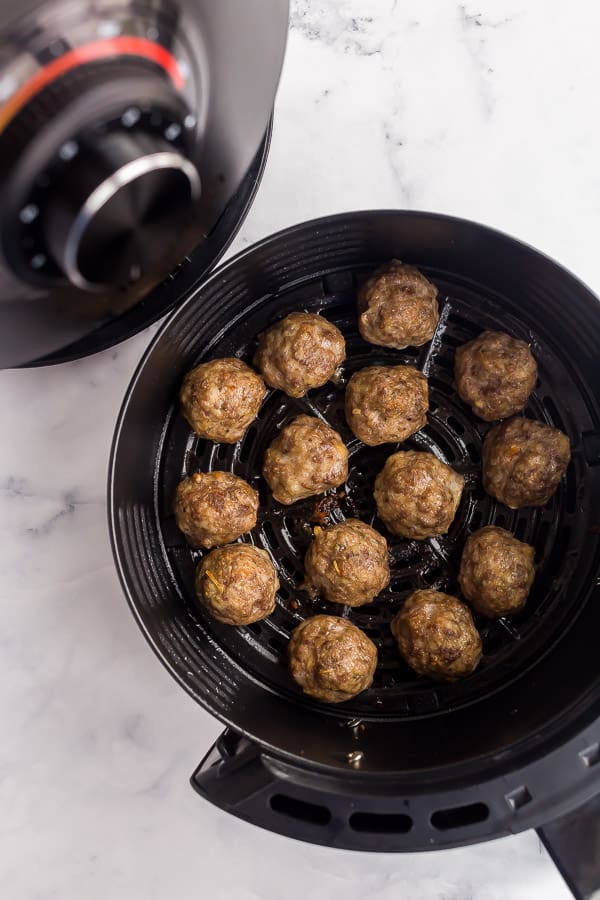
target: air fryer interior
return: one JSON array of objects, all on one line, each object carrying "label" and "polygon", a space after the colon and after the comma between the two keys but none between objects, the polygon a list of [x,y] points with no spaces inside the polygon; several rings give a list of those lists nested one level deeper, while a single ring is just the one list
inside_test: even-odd
[{"label": "air fryer interior", "polygon": [[[224,267],[181,307],[150,348],[135,377],[122,411],[114,443],[110,494],[113,540],[119,571],[135,615],[155,650],[176,678],[207,709],[242,732],[288,756],[332,767],[347,767],[347,751],[354,749],[358,719],[362,772],[436,770],[435,779],[449,776],[438,767],[467,765],[484,756],[505,761],[542,737],[550,743],[557,732],[597,713],[592,701],[598,697],[597,636],[600,623],[598,508],[600,497],[600,372],[596,368],[600,340],[600,305],[580,283],[551,261],[503,235],[466,222],[425,214],[382,212],[350,214],[299,226],[264,242]],[[466,488],[449,535],[419,543],[392,537],[374,515],[373,480],[396,445],[368,449],[353,437],[343,416],[343,385],[329,384],[298,401],[272,390],[244,440],[232,447],[198,440],[178,412],[177,391],[184,373],[202,360],[229,355],[251,361],[258,333],[293,309],[322,313],[343,331],[348,345],[342,380],[367,364],[412,363],[429,378],[431,405],[426,427],[402,446],[430,450],[465,476]],[[286,508],[274,502],[260,474],[264,451],[283,424],[302,412],[319,416],[340,431],[350,450],[351,472],[342,492],[331,494],[331,522],[358,515],[387,536],[394,566],[391,585],[374,603],[356,610],[312,600],[300,589],[303,556],[311,537],[312,499]],[[542,509],[509,510],[486,495],[481,486],[481,442],[489,426],[476,419],[453,391],[454,349],[487,328],[503,330],[530,342],[539,367],[539,382],[524,414],[563,429],[572,441],[573,459],[555,497]],[[485,524],[501,525],[536,548],[537,579],[523,614],[492,622],[477,618],[485,655],[474,676],[444,686],[416,676],[400,659],[389,631],[389,622],[410,591],[425,586],[456,593],[456,573],[465,536]],[[261,501],[258,526],[246,539],[270,551],[281,581],[277,609],[267,620],[244,628],[230,628],[211,619],[194,600],[193,573],[200,554],[189,549],[175,525],[171,503],[178,480],[195,470],[230,469],[257,487]],[[347,615],[378,644],[380,661],[372,688],[349,703],[329,707],[302,696],[286,672],[286,650],[290,632],[304,617],[318,612]],[[376,266],[394,256],[416,265],[440,288],[441,319],[434,340],[423,348],[394,351],[368,345],[358,336],[355,309],[356,287]]]}]

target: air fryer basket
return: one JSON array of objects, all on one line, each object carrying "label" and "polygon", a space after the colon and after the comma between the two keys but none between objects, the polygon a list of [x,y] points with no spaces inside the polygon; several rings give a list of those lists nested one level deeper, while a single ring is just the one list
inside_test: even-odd
[{"label": "air fryer basket", "polygon": [[[333,795],[327,822],[314,822],[298,836],[346,846],[410,849],[462,843],[537,825],[588,799],[599,789],[600,687],[596,650],[600,613],[600,515],[600,386],[600,304],[584,286],[553,262],[507,236],[468,222],[434,215],[388,211],[347,214],[300,225],[264,241],[215,273],[175,314],[151,345],[133,380],[119,418],[112,454],[109,495],[112,538],[118,570],[135,616],[164,665],[201,704],[235,730],[219,747],[230,768],[253,770],[245,794],[260,797],[279,831],[298,832],[282,823],[291,806],[277,810],[271,781],[312,781],[316,796]],[[391,587],[372,605],[352,610],[310,600],[298,587],[311,530],[312,500],[286,508],[273,502],[260,475],[263,452],[280,427],[301,411],[317,415],[339,430],[350,448],[351,473],[343,491],[331,494],[331,522],[355,515],[386,531],[373,515],[373,479],[394,447],[366,448],[351,435],[343,416],[343,386],[330,384],[297,401],[271,390],[254,425],[238,446],[214,445],[197,439],[177,411],[177,390],[183,374],[201,360],[232,355],[251,361],[258,332],[297,308],[322,313],[344,331],[348,354],[342,379],[366,364],[404,362],[419,366],[429,378],[431,405],[427,426],[405,445],[430,450],[466,476],[466,490],[449,536],[421,543],[389,538],[393,567]],[[485,328],[501,329],[532,343],[541,378],[524,414],[561,428],[570,435],[574,457],[558,493],[544,509],[509,510],[482,492],[480,473],[481,442],[488,426],[476,420],[453,391],[453,350]],[[478,621],[486,654],[477,673],[460,683],[440,686],[418,677],[397,657],[388,623],[409,592],[420,586],[456,591],[456,570],[465,535],[485,524],[501,525],[536,547],[537,578],[525,612],[508,620]],[[172,517],[172,495],[181,476],[197,470],[227,469],[247,479],[260,490],[259,524],[247,538],[271,552],[282,584],[275,613],[267,621],[236,630],[213,621],[194,602],[193,573],[199,554],[188,549]],[[306,616],[321,611],[350,616],[378,644],[380,661],[372,689],[345,705],[330,708],[303,697],[288,677],[285,660],[290,631]],[[395,256],[416,265],[440,288],[441,318],[432,344],[400,352],[367,345],[356,332],[355,288],[376,266]],[[361,796],[364,815],[386,814],[386,823],[361,823],[351,797]],[[214,800],[250,819],[259,819],[232,796]],[[459,806],[468,812],[446,816]]]}]

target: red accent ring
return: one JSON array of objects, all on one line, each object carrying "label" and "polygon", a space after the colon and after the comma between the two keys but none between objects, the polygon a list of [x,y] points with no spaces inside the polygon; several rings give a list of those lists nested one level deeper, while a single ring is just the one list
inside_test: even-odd
[{"label": "red accent ring", "polygon": [[169,76],[176,89],[182,91],[185,85],[185,80],[174,56],[163,46],[147,39],[130,36],[119,36],[113,38],[95,41],[69,51],[46,65],[19,88],[0,109],[0,132],[4,129],[10,120],[37,94],[60,76],[84,63],[114,56],[130,55],[148,59],[162,67]]}]

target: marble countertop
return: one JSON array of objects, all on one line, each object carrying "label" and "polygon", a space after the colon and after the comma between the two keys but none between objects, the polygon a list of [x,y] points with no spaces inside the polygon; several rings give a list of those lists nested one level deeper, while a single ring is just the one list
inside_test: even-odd
[{"label": "marble countertop", "polygon": [[[219,900],[299,900],[308,896],[330,900],[566,900],[569,894],[533,832],[471,848],[419,855],[364,855],[301,844],[257,830],[207,805],[190,790],[187,778],[221,728],[171,680],[147,647],[128,610],[112,564],[105,516],[105,485],[109,446],[118,408],[134,368],[155,328],[119,346],[87,360],[49,369],[0,372],[0,557],[2,612],[0,635],[0,705],[3,728],[0,757],[0,896],[4,900],[87,900],[215,897]],[[293,0],[287,59],[277,103],[272,151],[261,190],[233,249],[238,249],[279,228],[319,215],[358,208],[393,207],[436,210],[489,223],[541,248],[600,290],[600,180],[597,87],[600,82],[600,6],[593,0],[429,0]]]}]

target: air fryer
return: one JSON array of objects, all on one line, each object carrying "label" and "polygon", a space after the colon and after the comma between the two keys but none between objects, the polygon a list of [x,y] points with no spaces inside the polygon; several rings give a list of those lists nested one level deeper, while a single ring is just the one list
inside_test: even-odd
[{"label": "air fryer", "polygon": [[[161,0],[157,3],[0,2],[0,366],[49,364],[81,356],[121,340],[178,306],[143,358],[125,398],[113,442],[109,483],[109,519],[116,565],[133,614],[153,649],[181,686],[227,727],[191,778],[193,787],[210,802],[256,825],[314,843],[357,850],[405,851],[462,845],[536,827],[576,897],[589,899],[600,886],[600,684],[596,647],[600,624],[600,421],[598,359],[600,308],[595,297],[571,275],[527,246],[473,223],[420,213],[366,212],[309,222],[269,238],[208,277],[251,204],[267,157],[272,109],[287,35],[287,0]],[[464,474],[468,488],[449,536],[417,545],[393,541],[394,576],[388,592],[368,607],[344,611],[378,643],[380,663],[371,690],[335,709],[307,699],[293,686],[285,667],[290,630],[308,614],[335,611],[325,603],[310,603],[299,588],[311,503],[298,504],[289,515],[272,503],[260,479],[260,460],[277,427],[299,411],[317,414],[341,431],[351,450],[351,473],[343,496],[331,505],[332,522],[351,515],[373,520],[372,481],[383,460],[381,451],[362,447],[346,429],[339,387],[328,386],[297,402],[271,390],[255,425],[237,446],[209,445],[195,437],[177,411],[177,390],[183,374],[202,360],[225,355],[251,359],[256,336],[267,324],[298,308],[324,313],[345,332],[348,348],[345,376],[368,362],[409,361],[428,375],[432,401],[428,424],[408,445],[431,450]],[[556,497],[543,509],[510,512],[483,493],[478,473],[484,427],[458,401],[451,382],[454,347],[490,327],[508,331],[533,343],[541,379],[525,413],[567,431],[574,457]],[[388,623],[406,594],[418,586],[455,591],[457,554],[466,533],[493,522],[536,546],[538,571],[532,599],[519,617],[480,625],[486,655],[476,675],[458,684],[437,687],[410,672],[394,652]],[[260,520],[251,539],[271,553],[282,585],[274,615],[247,628],[229,628],[209,619],[194,601],[193,574],[197,559],[175,527],[171,503],[177,480],[196,469],[228,469],[254,482],[261,492]],[[357,333],[354,304],[357,286],[378,265],[394,256],[418,265],[440,288],[442,315],[434,341],[423,349],[392,353],[365,345]]]},{"label": "air fryer", "polygon": [[[113,444],[108,501],[113,548],[120,577],[135,618],[159,658],[181,685],[204,707],[226,724],[227,731],[191,778],[196,791],[232,814],[277,832],[329,846],[378,851],[424,850],[466,844],[536,827],[578,897],[589,897],[600,884],[600,678],[596,648],[600,617],[600,417],[598,361],[600,307],[594,295],[558,265],[515,240],[473,223],[431,214],[389,211],[346,214],[295,226],[242,253],[192,294],[155,339],[133,378],[120,415]],[[195,437],[178,409],[178,389],[184,374],[201,361],[227,355],[252,360],[257,336],[268,324],[297,309],[322,313],[343,331],[348,346],[343,378],[367,364],[410,362],[428,375],[431,407],[427,425],[402,446],[430,450],[465,476],[466,489],[449,535],[421,542],[390,538],[392,583],[373,604],[354,609],[312,601],[301,589],[304,554],[310,540],[311,500],[284,507],[274,502],[260,474],[264,451],[281,426],[301,412],[319,416],[341,433],[350,453],[350,473],[341,497],[332,498],[331,521],[357,516],[383,530],[373,511],[373,480],[394,447],[366,448],[350,432],[343,415],[343,387],[331,383],[297,400],[271,389],[255,422],[238,445],[214,444]],[[486,328],[506,330],[532,344],[540,378],[524,414],[565,430],[572,442],[572,461],[555,497],[544,508],[511,510],[486,495],[481,484],[481,443],[489,426],[475,418],[452,387],[454,350]],[[536,547],[537,579],[524,613],[505,619],[478,622],[485,655],[476,673],[457,683],[440,686],[417,676],[399,659],[388,624],[411,590],[425,587],[457,592],[457,567],[465,535],[487,523],[502,526]],[[260,490],[258,526],[246,538],[269,552],[281,583],[275,612],[263,621],[239,629],[217,623],[195,602],[194,570],[199,558],[176,527],[171,506],[176,485],[184,475],[217,469],[235,472]],[[317,611],[348,616],[377,643],[380,659],[372,688],[347,703],[333,706],[310,700],[295,687],[287,670],[287,646],[292,629]],[[381,263],[393,257],[409,260],[439,287],[441,320],[433,340],[423,348],[395,351],[366,344],[357,332],[356,287]]]}]

